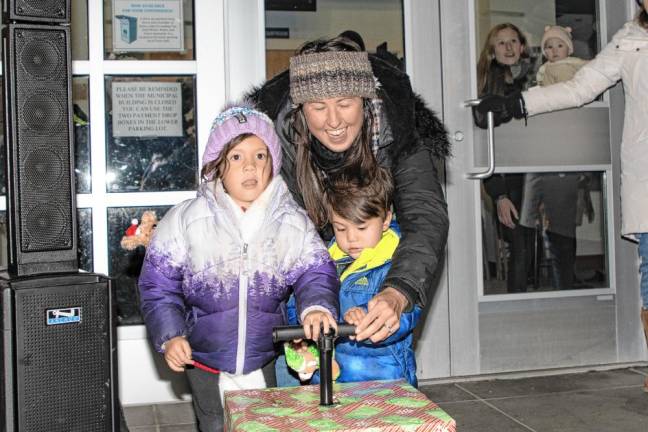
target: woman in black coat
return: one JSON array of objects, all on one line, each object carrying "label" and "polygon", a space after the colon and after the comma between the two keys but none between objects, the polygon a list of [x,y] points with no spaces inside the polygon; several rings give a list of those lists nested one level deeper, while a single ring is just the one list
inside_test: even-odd
[{"label": "woman in black coat", "polygon": [[393,65],[360,49],[359,45],[350,39],[340,36],[329,40],[319,40],[305,44],[291,61],[290,70],[283,72],[248,95],[265,112],[274,120],[283,144],[283,161],[282,174],[295,198],[306,209],[325,239],[332,237],[323,202],[324,192],[332,177],[343,176],[370,181],[377,166],[389,167],[395,184],[394,208],[402,231],[402,238],[393,258],[393,264],[381,291],[369,303],[367,315],[358,327],[357,338],[380,342],[398,329],[401,312],[416,303],[423,306],[434,293],[433,276],[442,260],[447,238],[448,224],[447,208],[435,165],[447,155],[449,146],[444,126],[412,90],[408,76]]}]

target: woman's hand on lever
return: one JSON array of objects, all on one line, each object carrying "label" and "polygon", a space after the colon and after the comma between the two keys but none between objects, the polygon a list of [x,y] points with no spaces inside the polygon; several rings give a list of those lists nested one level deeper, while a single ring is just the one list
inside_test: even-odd
[{"label": "woman's hand on lever", "polygon": [[368,312],[357,326],[356,331],[356,340],[360,341],[368,339],[375,343],[382,341],[398,330],[400,326],[400,317],[408,302],[407,298],[399,291],[391,287],[387,287],[372,298],[368,303]]}]

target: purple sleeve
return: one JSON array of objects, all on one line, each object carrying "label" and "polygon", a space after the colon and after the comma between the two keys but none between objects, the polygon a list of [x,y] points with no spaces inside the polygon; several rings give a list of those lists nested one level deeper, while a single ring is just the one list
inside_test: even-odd
[{"label": "purple sleeve", "polygon": [[148,249],[138,283],[140,294],[140,306],[150,339],[157,351],[162,352],[161,345],[168,340],[177,336],[187,335],[186,322],[185,318],[186,312],[182,288],[182,270],[177,265],[173,265],[168,256],[153,248]]},{"label": "purple sleeve", "polygon": [[311,306],[319,306],[324,307],[331,312],[335,320],[338,320],[339,308],[339,281],[336,271],[335,266],[331,260],[327,259],[322,263],[308,269],[301,274],[296,280],[293,286],[294,288],[298,315],[298,318],[303,310]]}]

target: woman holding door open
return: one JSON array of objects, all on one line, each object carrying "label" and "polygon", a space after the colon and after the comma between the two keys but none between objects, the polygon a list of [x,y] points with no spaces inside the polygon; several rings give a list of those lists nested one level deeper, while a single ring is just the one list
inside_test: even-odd
[{"label": "woman holding door open", "polygon": [[[517,119],[546,112],[580,106],[593,100],[601,93],[622,80],[625,96],[625,112],[623,138],[621,145],[621,195],[622,235],[639,242],[641,280],[640,287],[642,305],[641,319],[648,344],[648,115],[648,20],[648,0],[636,0],[639,10],[637,17],[624,25],[613,37],[611,42],[590,62],[581,68],[571,80],[544,87],[535,87],[521,93],[515,93],[506,96],[486,95],[476,109],[481,112],[508,110]],[[648,377],[644,384],[644,391],[648,392]]]}]

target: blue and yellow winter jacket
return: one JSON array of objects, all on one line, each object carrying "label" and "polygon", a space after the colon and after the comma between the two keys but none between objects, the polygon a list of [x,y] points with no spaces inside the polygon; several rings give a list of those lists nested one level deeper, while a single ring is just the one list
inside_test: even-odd
[{"label": "blue and yellow winter jacket", "polygon": [[[342,370],[337,382],[353,382],[371,380],[380,380],[406,378],[413,386],[417,387],[416,368],[412,333],[420,317],[421,309],[417,304],[410,312],[402,313],[399,330],[382,342],[374,343],[368,340],[359,342],[348,339],[338,339],[336,346],[335,357]],[[391,258],[400,240],[400,230],[396,222],[392,222],[390,228],[384,232],[381,241],[373,248],[364,249],[359,257],[355,260],[343,252],[335,242],[329,247],[330,256],[335,260],[341,282],[340,295],[340,322],[348,309],[355,307],[367,308],[368,303],[380,289],[391,266]]]}]

